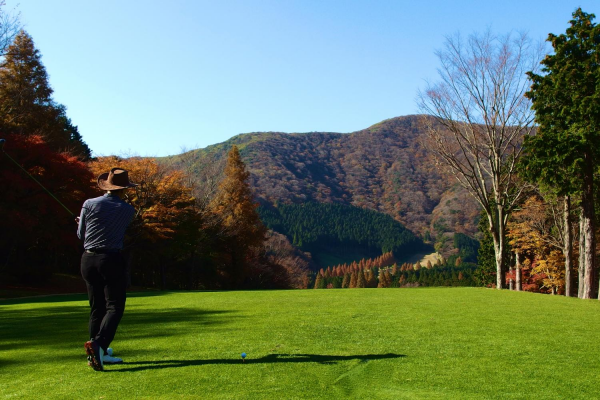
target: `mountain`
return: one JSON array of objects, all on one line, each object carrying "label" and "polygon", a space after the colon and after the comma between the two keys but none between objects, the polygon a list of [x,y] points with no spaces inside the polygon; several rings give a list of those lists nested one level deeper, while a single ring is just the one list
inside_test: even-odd
[{"label": "mountain", "polygon": [[375,211],[339,203],[305,202],[301,204],[280,204],[276,207],[263,206],[258,208],[261,219],[268,228],[283,234],[292,240],[293,245],[310,254],[317,265],[325,267],[359,260],[365,258],[375,258],[383,254],[391,252],[396,260],[403,262],[418,252],[431,252],[431,247],[426,245],[410,231],[388,215]]},{"label": "mountain", "polygon": [[437,168],[431,151],[423,145],[426,131],[421,121],[426,116],[412,115],[385,120],[366,129],[347,134],[323,132],[298,133],[258,132],[238,135],[225,142],[171,157],[168,162],[178,164],[187,163],[186,168],[199,169],[210,160],[222,158],[232,145],[237,145],[251,175],[251,183],[261,204],[297,204],[314,201],[324,203],[342,203],[385,213],[401,223],[420,237],[440,242],[447,241],[454,231],[473,236],[477,231],[478,206],[473,198],[456,184],[452,177],[445,175]]}]

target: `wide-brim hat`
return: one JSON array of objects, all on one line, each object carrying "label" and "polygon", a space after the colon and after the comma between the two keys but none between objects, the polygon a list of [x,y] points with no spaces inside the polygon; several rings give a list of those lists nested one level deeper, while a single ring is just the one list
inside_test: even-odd
[{"label": "wide-brim hat", "polygon": [[101,174],[98,178],[98,186],[103,190],[116,190],[134,187],[138,186],[138,185],[129,181],[128,175],[128,171],[120,168],[112,168],[109,172]]}]

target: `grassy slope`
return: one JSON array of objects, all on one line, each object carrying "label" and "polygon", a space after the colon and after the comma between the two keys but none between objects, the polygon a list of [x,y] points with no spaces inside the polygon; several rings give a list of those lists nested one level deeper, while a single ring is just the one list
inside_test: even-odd
[{"label": "grassy slope", "polygon": [[[87,303],[82,296],[69,296],[0,301],[0,397],[7,398],[192,398],[460,398],[595,398],[600,382],[600,343],[596,338],[600,327],[600,302],[523,293],[470,288],[434,288],[430,289],[366,289],[247,292],[219,292],[132,294],[113,348],[128,363],[107,368],[107,373],[96,373],[86,366],[82,345],[86,338]],[[249,353],[248,362],[241,364],[240,352]]]}]

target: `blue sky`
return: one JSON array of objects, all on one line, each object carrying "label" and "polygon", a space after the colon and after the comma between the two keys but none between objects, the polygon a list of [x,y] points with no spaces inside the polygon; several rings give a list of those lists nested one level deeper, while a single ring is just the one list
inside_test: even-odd
[{"label": "blue sky", "polygon": [[7,0],[6,9],[17,9],[27,30],[42,54],[42,60],[49,74],[55,100],[67,107],[69,116],[96,155],[131,154],[146,156],[163,156],[224,141],[240,133],[259,131],[305,132],[313,131],[352,132],[393,117],[418,113],[414,97],[427,80],[435,82],[437,63],[434,52],[442,47],[445,36],[460,32],[465,35],[490,28],[495,32],[527,31],[532,38],[544,40],[548,33],[564,33],[574,10],[580,6],[587,12],[599,14],[598,1],[545,0],[462,1],[296,0],[130,1],[96,0]]}]

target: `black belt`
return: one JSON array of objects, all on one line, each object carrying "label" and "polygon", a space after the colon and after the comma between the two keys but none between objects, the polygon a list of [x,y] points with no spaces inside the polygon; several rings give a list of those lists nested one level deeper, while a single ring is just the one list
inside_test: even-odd
[{"label": "black belt", "polygon": [[97,248],[93,249],[86,249],[85,251],[86,253],[95,254],[116,254],[121,252],[121,250],[119,249],[100,249]]}]

